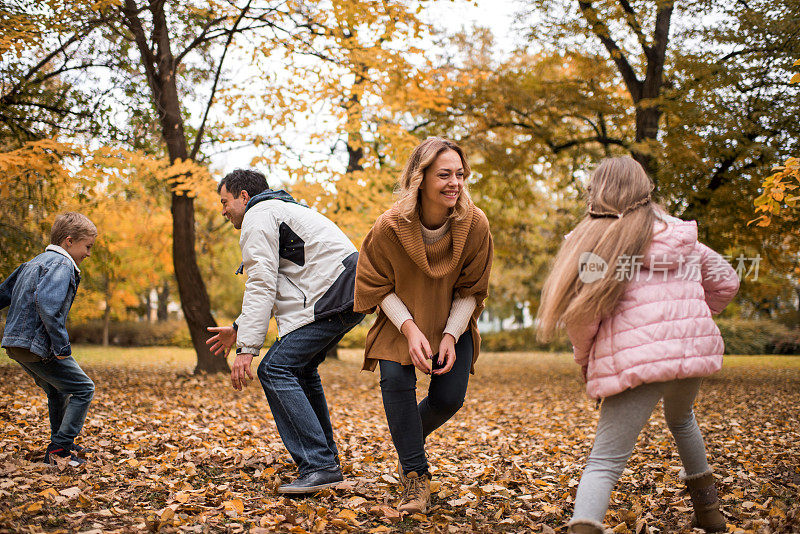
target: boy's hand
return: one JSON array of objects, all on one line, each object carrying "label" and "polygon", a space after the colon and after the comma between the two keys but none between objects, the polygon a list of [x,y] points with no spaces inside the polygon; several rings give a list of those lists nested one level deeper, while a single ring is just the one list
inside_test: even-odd
[{"label": "boy's hand", "polygon": [[237,331],[231,326],[226,326],[224,327],[208,327],[207,330],[212,333],[216,332],[216,335],[209,338],[206,342],[207,345],[211,345],[210,351],[218,356],[223,355],[226,359],[232,347],[236,342],[237,336]]},{"label": "boy's hand", "polygon": [[234,389],[240,391],[248,385],[249,381],[254,378],[251,369],[251,365],[254,355],[250,354],[242,353],[237,355],[232,367],[231,374],[231,382]]},{"label": "boy's hand", "polygon": [[443,367],[433,370],[432,374],[439,375],[445,374],[451,370],[456,360],[455,343],[455,338],[449,333],[445,333],[440,344],[438,356],[438,364]]}]

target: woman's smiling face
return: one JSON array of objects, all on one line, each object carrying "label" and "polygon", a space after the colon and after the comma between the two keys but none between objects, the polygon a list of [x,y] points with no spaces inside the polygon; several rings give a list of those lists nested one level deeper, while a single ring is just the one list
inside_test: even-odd
[{"label": "woman's smiling face", "polygon": [[420,188],[421,192],[422,207],[424,211],[447,212],[455,207],[464,185],[464,172],[462,160],[458,153],[452,149],[448,149],[439,154],[432,164],[424,172],[424,178]]}]

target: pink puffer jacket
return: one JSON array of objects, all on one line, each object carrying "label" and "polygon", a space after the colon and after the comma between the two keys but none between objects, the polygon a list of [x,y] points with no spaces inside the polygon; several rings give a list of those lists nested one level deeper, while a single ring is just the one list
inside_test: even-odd
[{"label": "pink puffer jacket", "polygon": [[[736,271],[717,253],[697,241],[697,224],[660,214],[661,220],[656,222],[652,244],[648,252],[638,262],[641,266],[639,273],[628,270],[630,281],[612,316],[588,325],[568,325],[567,332],[573,345],[575,361],[581,365],[587,365],[587,394],[593,398],[604,398],[645,383],[709,375],[721,369],[724,344],[712,315],[721,312],[738,292],[739,281]],[[617,276],[610,269],[605,276]]]}]

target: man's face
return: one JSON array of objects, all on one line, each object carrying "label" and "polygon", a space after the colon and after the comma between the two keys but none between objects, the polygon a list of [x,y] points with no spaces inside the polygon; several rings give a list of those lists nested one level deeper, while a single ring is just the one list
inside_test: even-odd
[{"label": "man's face", "polygon": [[243,190],[238,197],[234,197],[227,189],[224,184],[220,190],[220,199],[222,206],[222,215],[228,219],[236,229],[241,229],[243,219],[245,212],[245,208],[250,197],[247,192]]}]

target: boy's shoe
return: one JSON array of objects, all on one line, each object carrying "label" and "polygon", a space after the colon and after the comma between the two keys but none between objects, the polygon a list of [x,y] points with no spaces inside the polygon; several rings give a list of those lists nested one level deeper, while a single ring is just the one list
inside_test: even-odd
[{"label": "boy's shoe", "polygon": [[70,446],[70,450],[83,459],[87,454],[91,454],[95,452],[95,450],[91,448],[85,447],[72,443]]},{"label": "boy's shoe", "polygon": [[71,453],[71,451],[60,446],[50,443],[47,448],[44,459],[44,462],[55,466],[56,462],[55,458],[68,458],[69,460],[68,465],[72,467],[77,467],[86,463],[87,461]]},{"label": "boy's shoe", "polygon": [[298,478],[294,481],[280,486],[277,490],[279,494],[307,494],[316,492],[336,485],[343,481],[343,476],[339,467],[320,470],[307,474]]},{"label": "boy's shoe", "polygon": [[398,508],[398,512],[411,514],[416,513],[426,514],[429,506],[431,497],[430,480],[429,475],[426,473],[420,476],[417,472],[413,471],[404,476],[403,484],[404,489],[400,504]]}]

